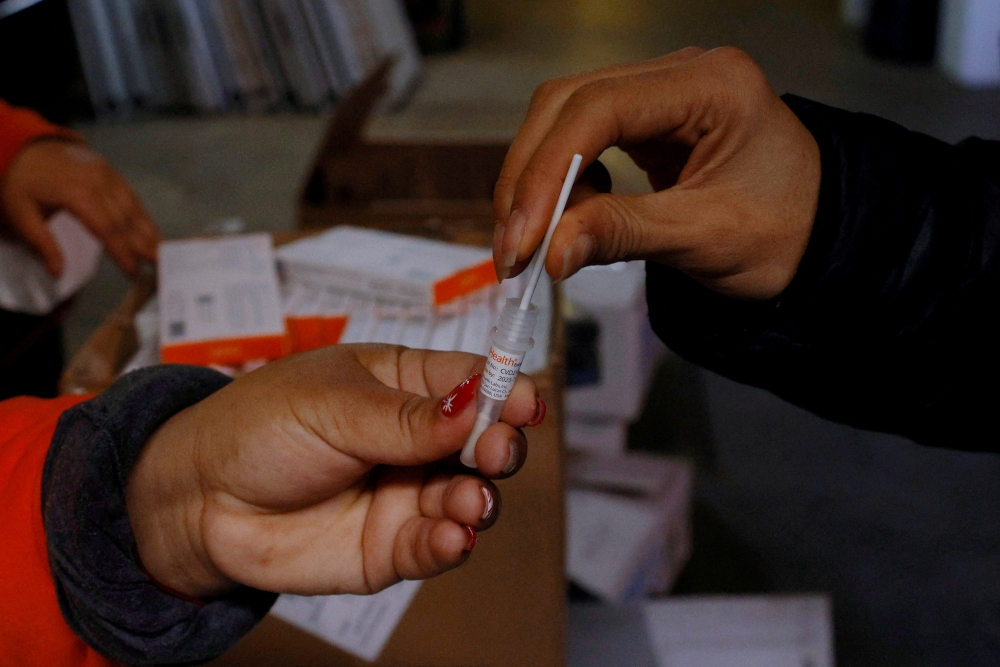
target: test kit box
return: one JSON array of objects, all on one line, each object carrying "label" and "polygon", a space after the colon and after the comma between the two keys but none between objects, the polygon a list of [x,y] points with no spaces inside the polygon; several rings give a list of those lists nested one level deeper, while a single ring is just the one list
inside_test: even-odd
[{"label": "test kit box", "polygon": [[277,254],[285,280],[293,284],[315,289],[338,291],[367,298],[418,306],[441,306],[495,284],[497,280],[491,250],[346,225],[334,228],[319,235],[288,244],[279,249]]},{"label": "test kit box", "polygon": [[273,360],[287,353],[285,324],[277,277],[272,240],[267,233],[227,237],[168,241],[160,243],[158,255],[158,295],[159,299],[161,358],[162,362],[202,365],[238,365],[251,360]]},{"label": "test kit box", "polygon": [[567,466],[567,576],[578,585],[608,603],[621,604],[668,592],[689,558],[692,546],[691,533],[691,501],[693,490],[693,464],[686,459],[634,452],[621,455],[609,456],[591,453],[576,454],[569,458]]},{"label": "test kit box", "polygon": [[318,289],[301,286],[294,286],[289,289],[285,299],[284,310],[290,352],[302,352],[340,343],[349,320],[349,299],[346,294],[331,293]]}]

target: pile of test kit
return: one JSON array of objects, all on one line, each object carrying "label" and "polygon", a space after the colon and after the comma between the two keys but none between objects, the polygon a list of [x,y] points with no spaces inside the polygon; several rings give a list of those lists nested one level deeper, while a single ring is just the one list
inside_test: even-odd
[{"label": "pile of test kit", "polygon": [[[165,242],[161,243],[158,292],[136,319],[140,348],[124,371],[160,361],[210,366],[234,376],[286,355],[337,343],[376,342],[439,350],[460,350],[484,355],[489,347],[490,328],[498,318],[509,293],[520,290],[517,280],[498,286],[489,250],[374,230],[343,226],[275,248],[269,235],[255,234]],[[538,297],[545,306],[541,336],[543,343],[527,361],[529,369],[545,367],[551,292],[546,283]]]},{"label": "pile of test kit", "polygon": [[[157,363],[169,345],[202,355],[201,361],[232,374],[247,372],[270,359],[253,350],[272,345],[279,330],[282,354],[338,343],[382,342],[439,350],[461,350],[486,355],[492,345],[504,346],[491,335],[509,298],[523,299],[528,276],[496,284],[489,250],[494,222],[492,196],[509,144],[503,137],[380,135],[377,127],[365,129],[367,116],[384,102],[388,83],[383,67],[339,102],[300,185],[296,209],[296,232],[190,239],[180,250],[188,254],[199,243],[215,247],[216,259],[174,280],[162,271],[155,282],[144,275],[72,357],[60,385],[64,394],[92,393],[110,386],[122,372]],[[542,424],[526,430],[530,453],[517,475],[498,482],[503,496],[502,519],[482,534],[474,555],[460,568],[427,581],[403,581],[373,596],[280,596],[268,617],[214,664],[218,667],[267,667],[271,665],[374,665],[385,667],[451,665],[559,667],[566,664],[567,603],[564,554],[565,518],[563,427],[562,335],[555,336],[562,312],[544,273],[530,299],[537,316],[520,370],[531,374],[549,413]],[[199,289],[226,267],[226,288]],[[269,258],[270,272],[254,273],[256,254]],[[168,311],[166,301],[170,283],[177,289],[175,310]],[[366,239],[380,241],[367,248],[352,245]]]}]

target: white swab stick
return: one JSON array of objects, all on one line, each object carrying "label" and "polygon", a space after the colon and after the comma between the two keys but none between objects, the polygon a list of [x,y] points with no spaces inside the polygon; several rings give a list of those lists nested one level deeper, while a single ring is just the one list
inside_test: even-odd
[{"label": "white swab stick", "polygon": [[562,187],[559,198],[541,245],[536,251],[527,269],[529,278],[526,288],[519,305],[519,310],[528,310],[537,284],[544,267],[546,258],[552,237],[564,212],[571,190],[575,182],[582,160],[582,155],[575,153]]}]

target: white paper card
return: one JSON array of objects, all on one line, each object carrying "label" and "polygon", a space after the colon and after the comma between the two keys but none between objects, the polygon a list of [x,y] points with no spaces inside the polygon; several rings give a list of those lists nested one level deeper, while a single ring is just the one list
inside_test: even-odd
[{"label": "white paper card", "polygon": [[834,667],[829,599],[821,595],[798,595],[794,596],[724,596],[666,600],[647,603],[644,607],[646,626],[659,667]]},{"label": "white paper card", "polygon": [[281,595],[272,609],[272,614],[348,652],[368,661],[374,661],[379,655],[423,582],[404,580],[376,594],[368,596],[344,595],[305,597],[292,595]]},{"label": "white paper card", "polygon": [[159,246],[159,278],[160,340],[162,346],[230,338],[285,334],[285,325],[271,238],[269,234],[251,234],[229,237],[164,241]]}]

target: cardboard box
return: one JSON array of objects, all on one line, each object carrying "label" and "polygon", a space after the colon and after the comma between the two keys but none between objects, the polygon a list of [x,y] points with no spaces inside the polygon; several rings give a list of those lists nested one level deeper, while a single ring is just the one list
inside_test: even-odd
[{"label": "cardboard box", "polygon": [[567,356],[570,380],[566,397],[566,414],[571,419],[630,423],[638,418],[643,408],[656,364],[665,349],[652,330],[648,320],[645,292],[645,262],[638,261],[587,267],[564,282],[564,309],[569,330]]},{"label": "cardboard box", "polygon": [[341,294],[335,295],[316,289],[300,287],[291,289],[285,300],[284,312],[290,352],[301,352],[339,343],[348,323],[348,296]]},{"label": "cardboard box", "polygon": [[[399,667],[506,667],[511,665],[560,666],[565,664],[564,493],[562,461],[562,341],[557,299],[551,307],[549,367],[534,376],[550,411],[543,425],[528,430],[530,455],[516,477],[498,483],[503,499],[502,515],[496,526],[484,533],[470,561],[461,568],[422,584],[375,664]],[[380,84],[376,75],[339,106],[299,205],[302,224],[322,228],[346,222],[489,248],[492,236],[492,191],[507,145],[366,145],[359,137],[366,115],[377,101]],[[106,388],[138,349],[134,318],[154,289],[148,282],[133,289],[112,316],[94,334],[68,366],[62,385],[65,392],[79,393]],[[218,666],[287,666],[306,667],[370,664],[270,615],[231,651],[213,663]],[[276,234],[276,245],[295,238]],[[411,181],[395,179],[408,173]]]},{"label": "cardboard box", "polygon": [[971,88],[983,88],[1000,86],[1000,4],[993,0],[945,0],[941,3],[937,53],[938,67],[961,85]]},{"label": "cardboard box", "polygon": [[386,89],[387,62],[352,91],[339,105],[316,155],[302,191],[298,209],[299,225],[302,229],[326,228],[339,223],[395,231],[487,248],[491,247],[494,218],[492,204],[493,190],[510,144],[502,141],[379,141],[364,137],[364,125]]}]

